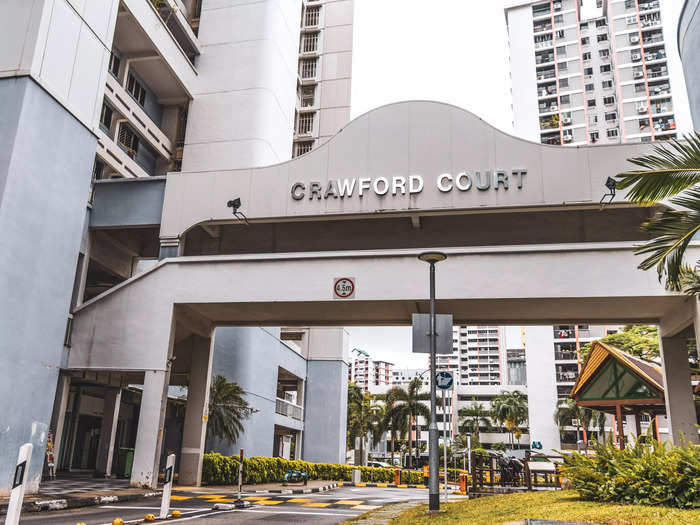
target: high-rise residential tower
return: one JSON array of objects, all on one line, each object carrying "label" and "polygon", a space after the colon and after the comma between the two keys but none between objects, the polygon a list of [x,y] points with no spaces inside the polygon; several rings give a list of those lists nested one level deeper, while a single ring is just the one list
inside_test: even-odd
[{"label": "high-rise residential tower", "polygon": [[293,156],[297,156],[309,151],[333,135],[350,120],[350,98],[352,59],[353,0],[303,0],[302,9],[298,67],[297,94],[294,135]]},{"label": "high-rise residential tower", "polygon": [[659,0],[554,0],[517,2],[505,9],[510,45],[513,111],[515,134],[531,140],[557,145],[605,144],[625,142],[648,142],[676,137],[676,125],[667,58],[666,44],[673,35],[667,35],[662,23]]}]

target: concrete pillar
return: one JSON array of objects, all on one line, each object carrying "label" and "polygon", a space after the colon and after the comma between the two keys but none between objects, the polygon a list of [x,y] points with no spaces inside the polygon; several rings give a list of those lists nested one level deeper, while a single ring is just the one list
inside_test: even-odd
[{"label": "concrete pillar", "polygon": [[164,422],[167,403],[167,392],[171,370],[167,370],[150,370],[145,372],[143,390],[141,402],[132,472],[130,482],[131,486],[157,488],[159,464],[163,436]]},{"label": "concrete pillar", "polygon": [[59,376],[54,405],[54,411],[52,429],[54,432],[54,459],[57,471],[59,468],[60,451],[64,436],[63,432],[65,423],[65,419],[70,392],[70,376],[64,376]]},{"label": "concrete pillar", "polygon": [[661,352],[665,393],[666,416],[668,423],[670,440],[674,444],[681,444],[681,433],[683,438],[692,442],[699,443],[696,425],[697,420],[690,376],[690,371],[686,346],[686,338],[678,336],[661,338]]},{"label": "concrete pillar", "polygon": [[192,359],[189,380],[187,404],[184,426],[179,471],[179,483],[185,485],[200,485],[208,415],[209,394],[211,377],[213,346],[212,340],[196,335],[192,335]]},{"label": "concrete pillar", "polygon": [[96,474],[110,478],[111,474],[115,439],[118,421],[121,398],[121,389],[114,389],[110,388],[105,391],[103,418],[101,426],[97,457],[96,462]]},{"label": "concrete pillar", "polygon": [[302,456],[301,452],[303,443],[302,444],[303,436],[303,431],[299,430],[296,434],[295,446],[294,457],[293,459],[298,460],[300,460]]},{"label": "concrete pillar", "polygon": [[[627,436],[632,437],[638,438],[641,432],[637,427],[637,422],[638,416],[632,415],[626,415],[625,420],[626,430]],[[632,443],[635,440],[631,440]]]},{"label": "concrete pillar", "polygon": [[554,354],[554,336],[552,326],[525,326],[524,344],[527,373],[528,415],[529,425],[529,438],[531,442],[538,441],[543,445],[543,452],[561,450],[561,440],[559,430],[553,416],[556,409],[558,400],[556,384]]}]

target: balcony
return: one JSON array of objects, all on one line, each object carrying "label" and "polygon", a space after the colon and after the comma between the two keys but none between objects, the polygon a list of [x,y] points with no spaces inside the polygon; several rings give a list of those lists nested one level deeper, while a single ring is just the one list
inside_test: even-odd
[{"label": "balcony", "polygon": [[[127,60],[126,69],[132,68],[136,73],[157,95],[162,100],[184,102],[192,98],[197,73],[188,55],[183,49],[150,0],[122,0],[119,7],[113,42],[113,46],[119,50],[123,60]],[[196,55],[199,51],[190,51]]]},{"label": "balcony", "polygon": [[97,153],[98,157],[106,163],[113,172],[115,172],[117,177],[129,178],[138,177],[148,177],[151,175],[140,166],[134,159],[132,154],[121,147],[109,136],[101,129],[98,132]]},{"label": "balcony", "polygon": [[536,65],[540,65],[552,63],[553,62],[555,58],[554,53],[539,53],[541,54],[536,54]]},{"label": "balcony", "polygon": [[555,115],[550,118],[544,119],[540,118],[540,129],[544,130],[559,129],[560,120],[558,115]]},{"label": "balcony", "polygon": [[651,104],[651,114],[659,114],[664,113],[673,112],[673,105],[670,99],[669,100],[663,101],[655,102]]},{"label": "balcony", "polygon": [[279,398],[276,398],[276,403],[275,410],[276,414],[278,414],[289,417],[298,421],[303,421],[303,407],[289,402]]},{"label": "balcony", "polygon": [[577,354],[574,350],[574,352],[567,352],[555,351],[555,360],[561,361],[562,360],[577,360]]},{"label": "balcony", "polygon": [[659,42],[663,42],[664,38],[663,39],[663,35],[660,31],[658,32],[644,34],[642,39],[645,46],[648,46],[654,43]]},{"label": "balcony", "polygon": [[200,54],[199,43],[193,29],[198,30],[201,5],[192,5],[192,17],[196,19],[196,24],[193,28],[191,21],[186,17],[188,12],[181,0],[148,0],[153,6],[177,43],[193,65],[196,56]]},{"label": "balcony", "polygon": [[555,328],[554,331],[554,338],[557,339],[562,339],[575,338],[575,330],[573,329],[559,329]]},{"label": "balcony", "polygon": [[566,372],[556,373],[556,381],[559,382],[575,382],[575,381],[577,377],[577,372],[570,371]]},{"label": "balcony", "polygon": [[647,11],[660,8],[660,4],[659,0],[653,0],[651,1],[640,1],[638,4],[640,13],[646,11]]},{"label": "balcony", "polygon": [[676,131],[676,124],[675,119],[671,117],[671,118],[654,119],[654,129],[655,133],[674,132]]},{"label": "balcony", "polygon": [[542,144],[551,145],[561,145],[561,140],[559,135],[555,135],[557,136],[541,137],[541,142]]},{"label": "balcony", "polygon": [[552,26],[551,22],[546,22],[544,23],[534,24],[533,27],[533,31],[534,33],[538,33],[552,30]]},{"label": "balcony", "polygon": [[556,77],[556,73],[554,69],[550,69],[543,69],[537,72],[537,81],[543,81],[549,79],[555,78]]}]

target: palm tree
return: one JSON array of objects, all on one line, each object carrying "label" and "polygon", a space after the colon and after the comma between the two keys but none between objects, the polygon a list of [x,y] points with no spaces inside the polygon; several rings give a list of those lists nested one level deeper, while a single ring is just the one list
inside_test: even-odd
[{"label": "palm tree", "polygon": [[486,409],[482,403],[477,402],[475,398],[472,398],[472,402],[469,406],[459,409],[458,414],[459,421],[461,422],[459,429],[460,432],[466,434],[473,434],[475,439],[480,442],[479,435],[481,425],[486,426],[488,429],[491,425],[491,421],[489,417],[491,413],[490,411]]},{"label": "palm tree", "polygon": [[369,433],[372,422],[372,396],[368,393],[362,391],[362,389],[353,383],[350,383],[348,387],[347,420],[348,446],[354,449],[356,439],[359,438],[360,446],[359,450],[360,456],[360,463],[364,464],[364,442],[365,436]]},{"label": "palm tree", "polygon": [[207,437],[214,437],[231,444],[237,440],[243,429],[243,421],[250,416],[252,409],[243,397],[245,392],[236,382],[229,382],[223,375],[216,375],[213,380],[210,389],[208,412]]},{"label": "palm tree", "polygon": [[689,243],[700,230],[700,188],[695,187],[700,181],[700,131],[684,137],[683,141],[673,139],[664,144],[655,146],[653,154],[628,160],[642,169],[618,174],[617,188],[629,188],[627,200],[644,205],[652,205],[670,197],[671,208],[660,212],[643,223],[641,229],[653,237],[638,249],[636,253],[648,255],[638,267],[645,270],[656,267],[660,280],[666,275],[666,285],[670,290],[679,291],[692,295],[700,295],[700,277],[697,261],[692,269],[684,261],[684,254]]},{"label": "palm tree", "polygon": [[395,451],[396,439],[404,437],[407,431],[407,424],[406,420],[399,417],[399,412],[391,410],[397,401],[397,391],[402,389],[395,387],[386,393],[376,396],[383,400],[385,404],[383,427],[389,431],[391,443],[391,459],[392,467],[395,463]]},{"label": "palm tree", "polygon": [[522,430],[519,426],[527,422],[528,416],[528,412],[527,397],[522,392],[516,391],[506,391],[494,397],[492,404],[492,417],[507,428],[510,434],[511,440],[511,449],[513,446],[513,436],[519,441],[522,434]]},{"label": "palm tree", "polygon": [[385,423],[386,415],[386,405],[383,403],[378,403],[373,400],[370,406],[370,421],[369,434],[371,438],[372,447],[376,447],[387,430]]},{"label": "palm tree", "polygon": [[603,412],[593,410],[577,405],[573,399],[568,398],[560,400],[554,414],[554,418],[561,432],[563,427],[571,425],[574,420],[576,421],[577,437],[577,441],[581,439],[581,430],[584,429],[584,440],[586,447],[588,441],[586,433],[593,422],[597,427],[600,435],[601,441],[604,441],[605,425],[606,418]]},{"label": "palm tree", "polygon": [[[421,401],[429,398],[428,394],[421,394],[422,380],[419,378],[414,378],[408,385],[407,389],[398,388],[394,389],[394,404],[389,411],[390,417],[395,417],[404,424],[408,427],[408,444],[409,466],[413,466],[412,449],[412,437],[411,430],[412,424],[416,422],[419,415],[429,420],[430,416],[430,409],[424,404]],[[419,452],[418,447],[416,447],[418,456]]]}]

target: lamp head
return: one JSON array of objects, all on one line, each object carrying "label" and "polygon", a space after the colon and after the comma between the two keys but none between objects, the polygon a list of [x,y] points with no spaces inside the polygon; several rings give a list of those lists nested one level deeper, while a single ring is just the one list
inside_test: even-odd
[{"label": "lamp head", "polygon": [[233,199],[228,201],[226,206],[233,209],[233,213],[235,214],[240,207],[241,205],[241,199],[239,198],[235,198]]},{"label": "lamp head", "polygon": [[616,189],[616,180],[611,177],[607,177],[607,179],[605,183],[605,186],[611,191]]},{"label": "lamp head", "polygon": [[437,251],[426,251],[418,255],[418,258],[422,261],[433,264],[444,260],[448,257],[445,253]]}]

